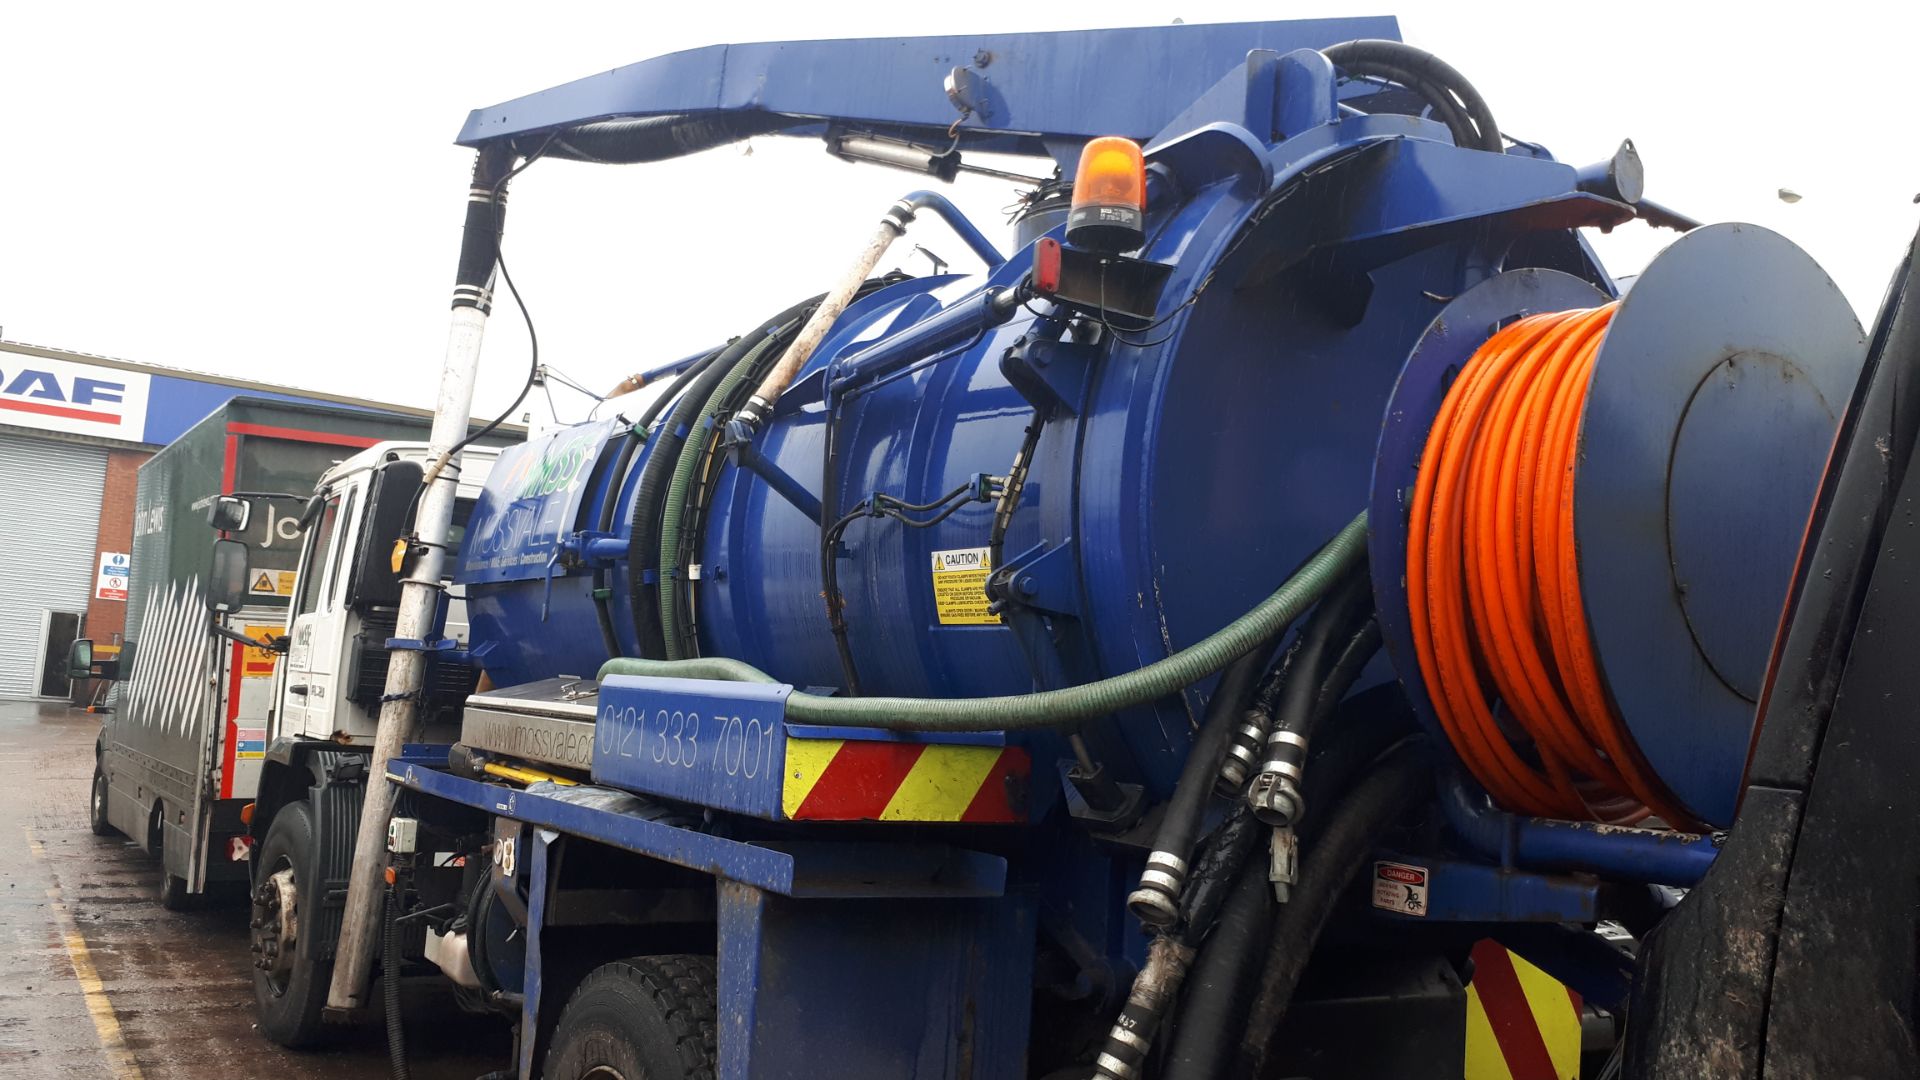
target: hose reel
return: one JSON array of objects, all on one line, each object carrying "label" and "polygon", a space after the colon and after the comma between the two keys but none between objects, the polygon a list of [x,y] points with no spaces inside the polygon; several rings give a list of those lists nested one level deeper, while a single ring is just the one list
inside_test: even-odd
[{"label": "hose reel", "polygon": [[1617,303],[1591,284],[1551,269],[1502,272],[1449,302],[1414,347],[1394,392],[1378,448],[1371,507],[1376,527],[1370,554],[1383,636],[1422,719],[1453,748],[1463,767],[1507,809],[1538,816],[1629,824],[1651,814],[1678,828],[1725,827],[1734,816],[1774,632],[1830,444],[1865,357],[1865,338],[1850,308],[1813,259],[1779,236],[1751,225],[1719,225],[1691,232],[1665,250]]}]

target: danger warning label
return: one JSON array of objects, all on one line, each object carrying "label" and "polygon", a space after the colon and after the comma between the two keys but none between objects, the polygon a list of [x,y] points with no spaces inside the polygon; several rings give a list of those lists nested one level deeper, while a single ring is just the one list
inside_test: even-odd
[{"label": "danger warning label", "polygon": [[932,552],[931,573],[935,606],[939,625],[996,625],[1003,620],[989,610],[985,586],[991,567],[990,548],[981,547]]},{"label": "danger warning label", "polygon": [[1376,908],[1410,916],[1425,917],[1428,911],[1429,874],[1425,867],[1386,861],[1378,861],[1373,864],[1372,905]]}]

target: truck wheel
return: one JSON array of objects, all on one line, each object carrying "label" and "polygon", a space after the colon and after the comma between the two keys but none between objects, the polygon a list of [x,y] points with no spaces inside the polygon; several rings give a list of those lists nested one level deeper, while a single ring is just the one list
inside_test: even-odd
[{"label": "truck wheel", "polygon": [[715,964],[711,957],[691,955],[640,956],[603,965],[591,972],[571,996],[560,1017],[542,1075],[555,1080],[712,1080],[716,1057],[716,1017]]},{"label": "truck wheel", "polygon": [[99,836],[108,836],[116,834],[117,830],[108,822],[108,780],[97,760],[93,776],[90,797],[90,824],[93,834]]},{"label": "truck wheel", "polygon": [[296,1049],[318,1044],[324,1031],[321,1016],[331,976],[331,962],[315,958],[320,944],[301,931],[311,926],[316,908],[310,897],[305,876],[311,874],[314,830],[311,807],[303,801],[285,806],[275,816],[256,857],[251,909],[251,949],[255,969],[254,990],[258,1027],[265,1036],[281,1046]]},{"label": "truck wheel", "polygon": [[182,912],[191,909],[193,898],[185,879],[173,874],[167,869],[166,850],[166,832],[163,822],[165,811],[164,804],[156,802],[151,827],[149,848],[159,860],[160,879],[157,898],[163,909],[172,912]]},{"label": "truck wheel", "polygon": [[159,892],[159,901],[164,910],[171,912],[182,912],[192,909],[193,899],[185,879],[167,872],[163,864]]}]

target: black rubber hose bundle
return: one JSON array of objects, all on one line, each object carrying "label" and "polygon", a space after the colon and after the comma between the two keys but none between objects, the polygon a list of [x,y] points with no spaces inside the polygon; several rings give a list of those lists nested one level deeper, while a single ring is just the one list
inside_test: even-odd
[{"label": "black rubber hose bundle", "polygon": [[1274,1047],[1273,1038],[1316,945],[1342,895],[1366,865],[1379,838],[1412,807],[1432,794],[1432,765],[1424,737],[1405,738],[1387,751],[1345,797],[1303,856],[1299,882],[1274,921],[1257,992],[1243,1029],[1238,1072],[1260,1076]]},{"label": "black rubber hose bundle", "polygon": [[1335,680],[1334,675],[1357,627],[1372,620],[1371,581],[1364,563],[1348,573],[1315,611],[1301,630],[1285,676],[1276,689],[1258,696],[1263,708],[1271,708],[1271,714],[1256,712],[1247,718],[1242,738],[1250,738],[1255,730],[1265,730],[1255,770],[1245,787],[1245,800],[1265,823],[1276,826],[1290,825],[1301,809],[1300,783],[1309,744],[1308,737],[1317,718],[1343,697],[1358,673],[1357,668]]},{"label": "black rubber hose bundle", "polygon": [[1245,711],[1270,650],[1270,643],[1264,643],[1237,658],[1222,673],[1164,811],[1148,861],[1148,875],[1157,873],[1171,877],[1172,884],[1157,883],[1149,878],[1129,898],[1129,909],[1146,924],[1158,926],[1171,925],[1178,916],[1178,904],[1187,874],[1186,862],[1192,851],[1206,801],[1223,756],[1233,720]]},{"label": "black rubber hose bundle", "polygon": [[1457,145],[1498,153],[1505,151],[1497,124],[1485,100],[1459,71],[1429,52],[1400,42],[1384,40],[1355,40],[1328,47],[1321,52],[1336,66],[1354,76],[1381,78],[1396,82],[1427,100],[1453,133]]},{"label": "black rubber hose bundle", "polygon": [[[1318,606],[1301,631],[1298,654],[1290,666],[1292,674],[1284,682],[1275,705],[1273,729],[1304,733],[1312,726],[1331,673],[1360,620],[1371,622],[1372,606],[1371,581],[1366,564],[1362,563]],[[1343,697],[1352,680],[1338,690]]]},{"label": "black rubber hose bundle", "polygon": [[[1188,979],[1162,1080],[1216,1080],[1236,1051],[1232,1032],[1241,1012],[1236,1003],[1245,1003],[1254,990],[1259,966],[1249,960],[1265,954],[1272,928],[1272,893],[1263,859],[1244,859]],[[1264,826],[1255,830],[1264,835]]]}]

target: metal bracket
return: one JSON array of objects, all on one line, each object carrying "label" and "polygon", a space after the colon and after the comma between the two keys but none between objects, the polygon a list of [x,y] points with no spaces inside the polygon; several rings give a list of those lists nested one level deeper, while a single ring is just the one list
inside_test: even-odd
[{"label": "metal bracket", "polygon": [[1000,365],[1001,371],[1020,395],[1037,408],[1045,411],[1078,414],[1085,400],[1088,372],[1098,351],[1091,345],[1056,340],[1023,338],[1003,354]]},{"label": "metal bracket", "polygon": [[1074,539],[1069,537],[1052,547],[1038,544],[1008,561],[1004,567],[994,570],[988,584],[988,593],[998,599],[1050,614],[1077,617],[1081,611],[1077,553]]},{"label": "metal bracket", "polygon": [[459,643],[453,639],[444,638],[427,640],[395,637],[386,639],[385,648],[391,651],[411,651],[431,653],[448,653],[459,650]]}]

